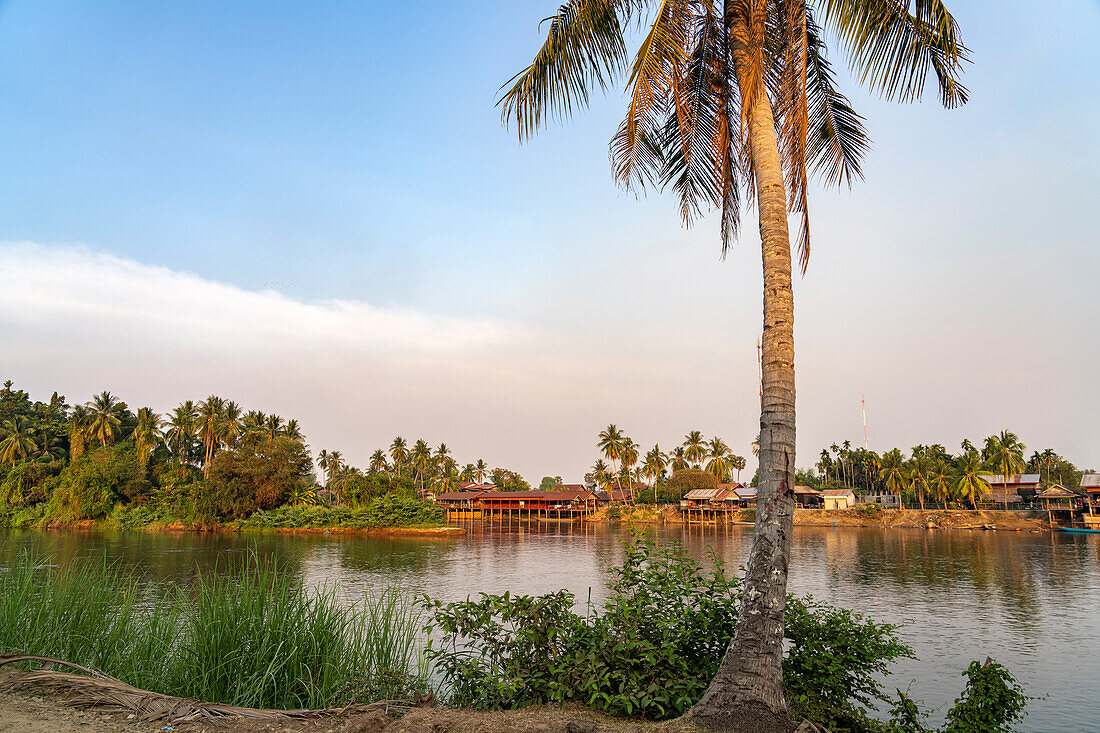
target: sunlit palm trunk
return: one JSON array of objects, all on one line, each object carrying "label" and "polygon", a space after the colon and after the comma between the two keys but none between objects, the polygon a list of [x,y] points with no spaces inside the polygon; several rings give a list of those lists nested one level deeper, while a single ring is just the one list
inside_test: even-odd
[{"label": "sunlit palm trunk", "polygon": [[795,375],[794,371],[792,261],[787,222],[787,202],[772,109],[763,90],[757,97],[749,124],[749,141],[755,170],[764,274],[762,358],[762,400],[757,511],[753,544],[746,571],[742,608],[736,631],[717,674],[693,712],[696,723],[723,730],[782,731],[791,730],[782,684],[783,623],[794,506],[793,487],[795,464]]}]

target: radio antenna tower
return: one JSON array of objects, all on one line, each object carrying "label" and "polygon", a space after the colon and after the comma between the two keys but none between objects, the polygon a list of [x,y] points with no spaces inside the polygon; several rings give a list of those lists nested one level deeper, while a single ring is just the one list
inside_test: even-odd
[{"label": "radio antenna tower", "polygon": [[867,424],[865,400],[865,396],[861,392],[861,404],[863,425],[864,437],[864,448],[868,450],[868,439]]}]

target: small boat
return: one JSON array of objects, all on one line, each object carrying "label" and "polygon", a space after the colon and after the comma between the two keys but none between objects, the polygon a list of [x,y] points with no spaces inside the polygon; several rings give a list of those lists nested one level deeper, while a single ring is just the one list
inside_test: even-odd
[{"label": "small boat", "polygon": [[1056,531],[1071,533],[1095,533],[1100,534],[1100,529],[1079,527],[1070,527],[1056,526],[1052,528]]}]

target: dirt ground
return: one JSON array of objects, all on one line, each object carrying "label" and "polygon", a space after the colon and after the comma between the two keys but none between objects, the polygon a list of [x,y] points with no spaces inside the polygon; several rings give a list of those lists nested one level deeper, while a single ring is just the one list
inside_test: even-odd
[{"label": "dirt ground", "polygon": [[[578,705],[540,706],[517,711],[497,712],[480,712],[429,707],[413,709],[400,718],[387,714],[382,710],[340,715],[311,720],[269,720],[229,719],[223,726],[197,722],[174,725],[171,730],[183,733],[547,733],[698,733],[698,728],[676,721],[654,723],[614,719]],[[140,721],[126,710],[112,707],[78,708],[65,705],[61,697],[53,695],[37,695],[22,691],[13,692],[4,688],[13,673],[3,673],[0,677],[0,733],[153,733],[166,730],[164,721]]]}]

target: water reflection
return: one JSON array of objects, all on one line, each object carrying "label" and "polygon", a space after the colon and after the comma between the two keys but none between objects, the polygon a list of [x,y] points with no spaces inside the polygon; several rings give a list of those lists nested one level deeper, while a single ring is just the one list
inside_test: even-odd
[{"label": "water reflection", "polygon": [[[795,528],[790,588],[902,626],[904,639],[915,648],[920,660],[900,664],[890,685],[904,688],[914,679],[913,693],[942,711],[962,687],[960,673],[969,660],[991,656],[1008,665],[1034,695],[1053,694],[1034,703],[1025,728],[1036,732],[1095,728],[1100,716],[1100,620],[1096,602],[1100,585],[1100,537],[1093,535],[820,527]],[[0,564],[22,549],[31,549],[64,564],[80,557],[106,557],[151,577],[183,583],[200,573],[237,567],[251,551],[273,559],[311,585],[338,582],[349,596],[376,591],[384,585],[398,583],[416,592],[451,601],[481,592],[543,593],[568,588],[582,604],[590,593],[597,604],[605,597],[609,570],[622,560],[624,529],[607,525],[476,523],[460,538],[416,538],[307,535],[293,536],[174,533],[0,531]],[[705,561],[713,554],[735,570],[746,561],[751,543],[751,526],[693,527],[650,529],[648,535],[659,544],[682,542],[691,555]]]}]

